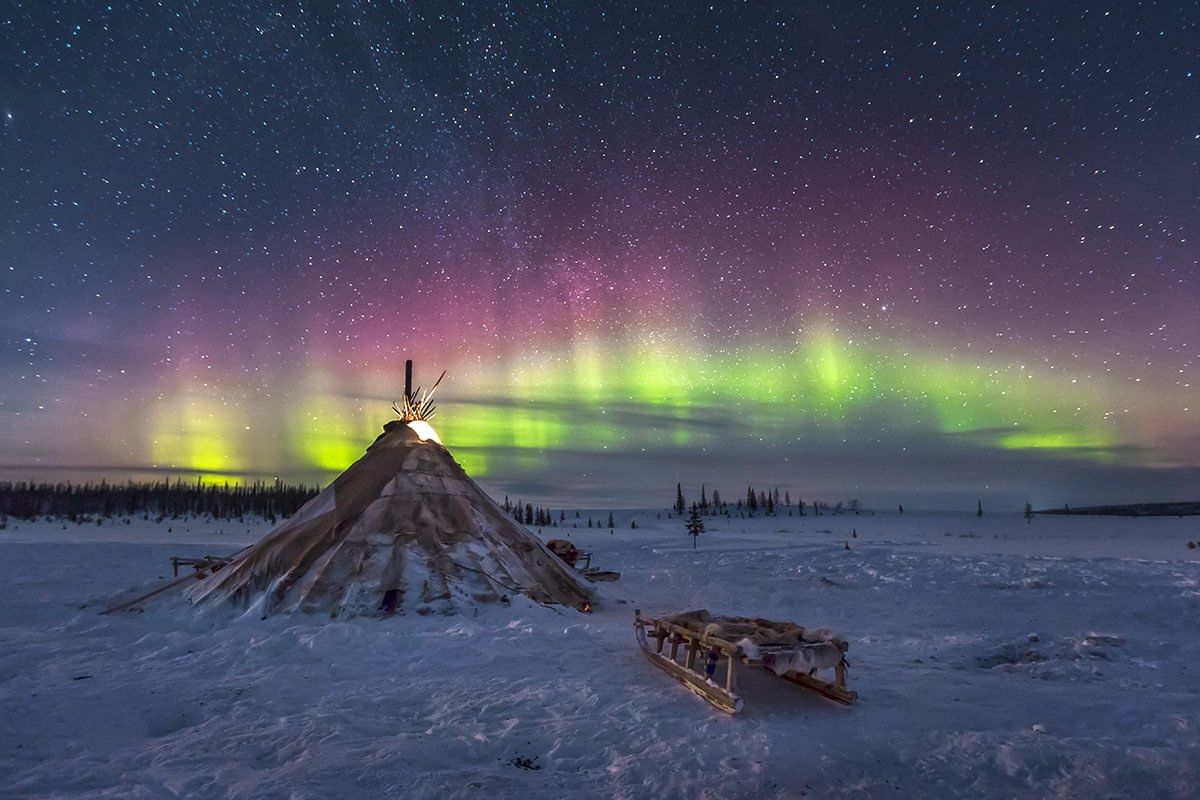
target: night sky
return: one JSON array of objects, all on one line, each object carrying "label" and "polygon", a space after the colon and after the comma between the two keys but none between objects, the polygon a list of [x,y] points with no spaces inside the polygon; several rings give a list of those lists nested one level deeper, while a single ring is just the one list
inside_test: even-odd
[{"label": "night sky", "polygon": [[326,480],[362,453],[402,392],[403,358],[416,358],[419,383],[448,370],[436,426],[453,453],[487,488],[542,503],[668,505],[677,480],[739,496],[749,482],[821,499],[971,508],[978,496],[1003,506],[1200,498],[1200,9],[1193,3],[463,3],[68,3],[8,2],[0,14],[0,471],[8,479],[186,476]]}]

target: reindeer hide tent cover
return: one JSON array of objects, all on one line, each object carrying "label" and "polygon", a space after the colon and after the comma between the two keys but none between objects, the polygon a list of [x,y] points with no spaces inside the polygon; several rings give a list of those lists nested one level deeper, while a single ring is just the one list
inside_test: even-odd
[{"label": "reindeer hide tent cover", "polygon": [[229,602],[267,614],[303,611],[342,617],[391,614],[396,612],[447,613],[521,592],[535,601],[589,610],[594,601],[590,588],[537,539],[508,515],[470,479],[439,441],[427,421],[391,421],[365,454],[316,497],[234,561],[186,590],[194,603]]}]

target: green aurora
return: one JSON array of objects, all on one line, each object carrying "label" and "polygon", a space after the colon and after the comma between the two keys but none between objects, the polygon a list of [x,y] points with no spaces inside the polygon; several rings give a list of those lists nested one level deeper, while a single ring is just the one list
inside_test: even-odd
[{"label": "green aurora", "polygon": [[[452,365],[435,423],[443,440],[474,476],[490,477],[499,454],[506,454],[505,465],[534,469],[554,451],[592,453],[718,449],[733,439],[762,440],[792,436],[798,428],[845,440],[887,440],[928,433],[956,436],[982,449],[1052,453],[1057,457],[1109,463],[1128,441],[1106,380],[994,358],[977,361],[936,356],[910,348],[863,344],[851,338],[824,331],[787,347],[750,347],[718,354],[646,343],[605,352],[593,343],[566,352],[514,359],[505,368],[471,376],[468,365]],[[279,421],[264,426],[242,407],[220,401],[215,389],[187,394],[157,414],[149,450],[155,466],[218,476],[236,476],[267,471],[271,463],[290,463],[303,473],[333,475],[357,458],[391,414],[389,398],[377,392],[334,391],[329,379],[306,381]]]}]

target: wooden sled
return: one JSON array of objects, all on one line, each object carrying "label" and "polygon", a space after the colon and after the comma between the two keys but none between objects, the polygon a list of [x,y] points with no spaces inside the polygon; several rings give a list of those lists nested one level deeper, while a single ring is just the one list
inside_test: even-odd
[{"label": "wooden sled", "polygon": [[218,556],[206,555],[200,558],[196,558],[172,556],[171,560],[174,576],[178,578],[180,567],[192,567],[196,577],[205,577],[210,573],[218,570],[225,566],[232,560],[233,556]]},{"label": "wooden sled", "polygon": [[555,539],[547,542],[548,549],[565,563],[591,582],[606,582],[615,581],[620,578],[620,573],[591,566],[592,552],[581,550],[568,540]]},{"label": "wooden sled", "polygon": [[[688,689],[722,711],[732,714],[742,710],[745,702],[738,692],[738,665],[763,668],[777,676],[839,702],[849,704],[856,700],[858,693],[847,689],[845,653],[849,645],[841,639],[806,637],[805,629],[794,624],[734,617],[712,617],[705,610],[658,618],[645,617],[635,610],[635,634],[639,645],[650,661],[678,680]],[[827,680],[817,673],[820,668],[833,669],[833,680]],[[754,630],[757,641],[738,635],[750,629]],[[814,665],[806,670],[790,669],[789,665]],[[721,663],[724,660],[722,680],[718,680]]]},{"label": "wooden sled", "polygon": [[[247,545],[228,556],[215,556],[207,555],[201,558],[189,558],[172,556],[171,560],[174,574],[173,579],[161,584],[147,592],[131,599],[122,601],[103,610],[101,616],[138,607],[146,601],[160,596],[168,590],[185,584],[190,581],[199,580],[227,565],[247,552],[252,545]],[[181,576],[178,569],[182,566],[192,566],[194,571]]]}]

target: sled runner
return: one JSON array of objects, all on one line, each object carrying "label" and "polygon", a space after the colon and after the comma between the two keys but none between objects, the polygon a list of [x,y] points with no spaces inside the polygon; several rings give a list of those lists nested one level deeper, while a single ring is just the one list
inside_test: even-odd
[{"label": "sled runner", "polygon": [[621,576],[619,572],[590,567],[577,571],[590,582],[609,582],[618,580]]},{"label": "sled runner", "polygon": [[[855,701],[857,693],[846,688],[846,653],[849,644],[823,629],[809,630],[792,623],[741,617],[714,617],[705,609],[655,618],[643,617],[638,609],[635,613],[635,632],[639,645],[650,661],[678,680],[687,688],[717,708],[731,714],[742,710],[744,702],[738,691],[737,675],[738,665],[763,668],[782,678],[842,703],[849,704]],[[820,670],[833,670],[832,680],[820,676]]]}]

